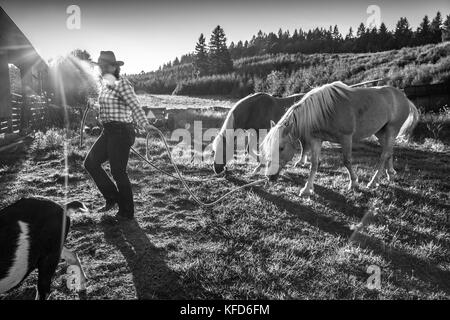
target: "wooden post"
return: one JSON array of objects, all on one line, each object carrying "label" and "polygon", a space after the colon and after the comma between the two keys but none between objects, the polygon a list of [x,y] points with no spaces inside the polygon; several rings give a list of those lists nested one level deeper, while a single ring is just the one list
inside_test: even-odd
[{"label": "wooden post", "polygon": [[12,131],[12,122],[11,118],[12,114],[11,102],[10,87],[10,83],[8,61],[8,54],[6,50],[0,50],[0,118],[8,119],[8,131]]}]

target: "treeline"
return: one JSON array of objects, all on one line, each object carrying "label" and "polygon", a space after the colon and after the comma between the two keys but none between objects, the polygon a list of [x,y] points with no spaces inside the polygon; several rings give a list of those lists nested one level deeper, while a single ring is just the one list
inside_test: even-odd
[{"label": "treeline", "polygon": [[[227,94],[238,97],[243,97],[248,92],[258,91],[267,92],[274,95],[281,96],[308,91],[312,88],[334,81],[342,81],[348,84],[353,84],[368,80],[379,79],[386,79],[382,83],[402,88],[406,86],[450,81],[450,43],[446,42],[441,44],[407,48],[376,53],[344,54],[288,54],[268,55],[261,57],[243,58],[235,61],[235,72],[224,75],[215,75],[181,81],[177,86],[174,93],[182,95],[197,94]],[[216,82],[227,83],[227,88],[232,88],[226,93],[222,87],[220,90],[210,84]],[[261,70],[268,73],[261,75]],[[235,88],[245,88],[240,91]]]},{"label": "treeline", "polygon": [[[416,64],[422,65],[424,60],[422,55],[434,57],[428,63],[435,64],[441,59],[448,56],[448,46],[438,46],[437,53],[433,51],[434,46],[425,46],[396,52],[399,48],[425,45],[450,40],[450,14],[443,20],[439,11],[432,20],[425,16],[417,29],[413,31],[406,18],[400,18],[394,31],[389,31],[383,23],[378,29],[370,29],[361,24],[355,34],[351,28],[346,36],[342,36],[337,26],[326,29],[317,28],[306,32],[300,29],[293,32],[279,30],[278,34],[271,33],[267,34],[260,32],[249,41],[232,43],[227,48],[225,34],[219,25],[213,30],[208,46],[202,33],[197,43],[194,52],[164,65],[158,71],[129,76],[138,90],[152,93],[167,94],[226,94],[240,97],[252,91],[270,91],[276,94],[284,94],[331,81],[326,75],[335,74],[340,75],[335,80],[363,79],[360,74],[371,68],[363,63],[364,59],[379,61],[379,55],[387,57],[377,67],[385,69],[370,72],[385,76],[405,72],[405,79],[400,85],[423,83],[446,77],[447,73],[425,76],[432,69],[421,66],[416,70],[425,74],[411,76],[414,72],[407,67]],[[372,55],[360,55],[367,52],[378,52],[387,50],[395,50]],[[308,80],[298,80],[294,78],[302,72]],[[414,62],[412,56],[423,62]],[[315,74],[310,79],[308,74]],[[293,84],[299,81],[304,84]],[[234,61],[230,65],[230,57]]]},{"label": "treeline", "polygon": [[431,22],[427,14],[423,19],[417,29],[413,31],[407,19],[403,17],[399,19],[394,30],[388,30],[385,24],[381,23],[380,28],[368,28],[362,22],[356,31],[351,27],[345,35],[341,34],[337,25],[328,29],[318,28],[307,31],[300,29],[295,29],[291,35],[289,31],[279,30],[277,34],[272,32],[268,34],[259,31],[250,41],[231,43],[229,48],[232,59],[259,55],[283,53],[337,53],[350,52],[354,53],[375,52],[397,49],[407,46],[417,46],[450,40],[450,14],[444,22],[441,13],[438,12]]}]

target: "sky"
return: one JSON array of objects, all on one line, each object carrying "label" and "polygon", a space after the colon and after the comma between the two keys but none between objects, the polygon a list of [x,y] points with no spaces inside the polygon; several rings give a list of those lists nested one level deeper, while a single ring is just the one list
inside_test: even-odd
[{"label": "sky", "polygon": [[[248,40],[260,30],[267,33],[278,32],[279,28],[292,31],[296,28],[307,30],[311,28],[338,25],[340,32],[346,34],[350,26],[355,30],[361,22],[365,23],[370,15],[366,9],[371,5],[377,5],[380,9],[380,19],[392,30],[400,17],[407,17],[414,30],[427,13],[431,20],[439,9],[444,17],[450,13],[450,0],[344,0],[340,1],[310,0],[306,1],[298,0],[158,0],[111,0],[107,1],[85,0],[78,1],[54,0],[29,1],[19,0],[0,0],[0,5],[21,29],[45,60],[67,53],[77,48],[86,49],[96,61],[101,50],[113,50],[118,60],[124,60],[123,73],[133,73],[155,70],[161,65],[193,50],[201,32],[208,40],[213,29],[218,25],[223,27],[229,43]],[[73,14],[65,12],[70,5],[77,5],[80,9],[80,29],[71,29],[67,28],[67,20],[72,21]]]}]

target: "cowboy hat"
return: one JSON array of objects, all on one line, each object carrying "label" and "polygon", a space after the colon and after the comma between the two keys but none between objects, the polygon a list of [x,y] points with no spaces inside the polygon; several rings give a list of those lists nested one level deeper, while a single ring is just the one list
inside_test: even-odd
[{"label": "cowboy hat", "polygon": [[98,60],[97,65],[111,65],[120,66],[124,65],[124,62],[122,61],[116,61],[116,59],[115,54],[111,51],[101,51]]}]

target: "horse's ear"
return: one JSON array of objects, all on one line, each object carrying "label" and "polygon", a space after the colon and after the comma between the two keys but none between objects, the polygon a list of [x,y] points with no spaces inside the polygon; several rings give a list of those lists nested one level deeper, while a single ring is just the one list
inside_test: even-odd
[{"label": "horse's ear", "polygon": [[271,129],[272,128],[277,124],[272,120],[270,120]]}]

